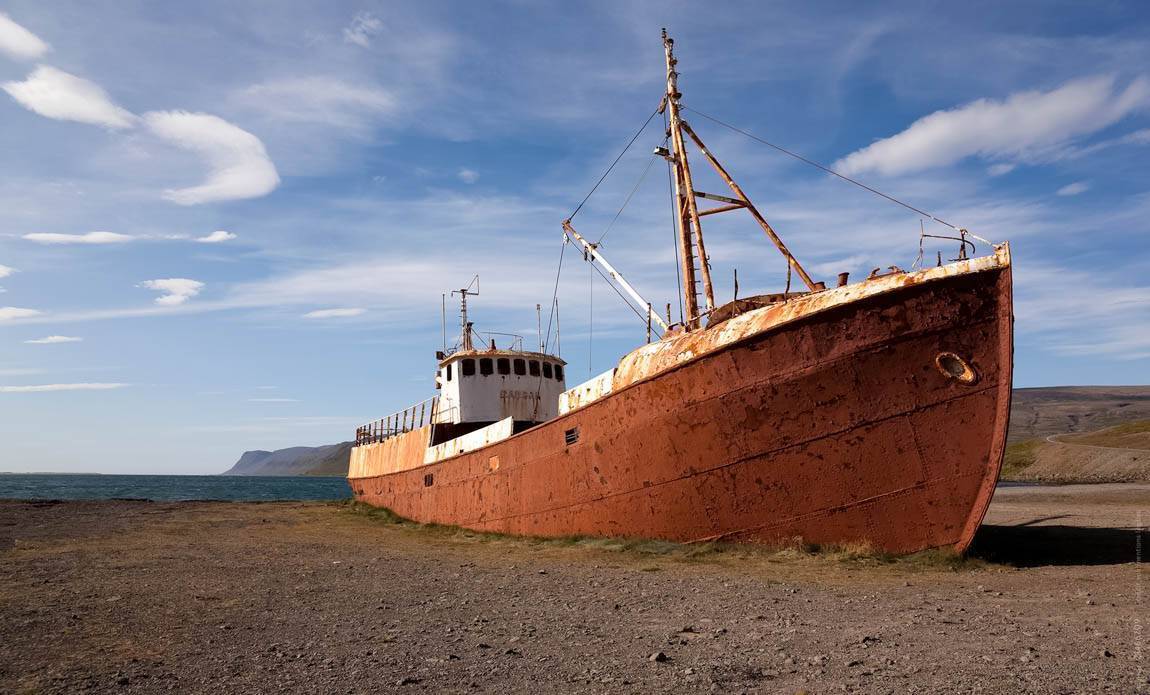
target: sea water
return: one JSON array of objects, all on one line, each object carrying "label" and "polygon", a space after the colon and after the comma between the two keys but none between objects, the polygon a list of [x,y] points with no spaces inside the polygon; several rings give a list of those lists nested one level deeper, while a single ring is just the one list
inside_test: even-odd
[{"label": "sea water", "polygon": [[33,499],[110,499],[123,498],[167,501],[192,500],[263,501],[272,500],[331,500],[348,498],[352,495],[346,479],[341,477],[279,476],[146,475],[47,474],[0,473],[0,498]]}]

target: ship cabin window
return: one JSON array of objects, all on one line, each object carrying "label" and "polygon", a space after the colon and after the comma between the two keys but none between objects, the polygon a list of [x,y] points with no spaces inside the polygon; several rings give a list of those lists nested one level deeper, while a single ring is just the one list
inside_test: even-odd
[{"label": "ship cabin window", "polygon": [[445,369],[445,377],[448,382],[452,381],[452,364],[448,364]]},{"label": "ship cabin window", "polygon": [[553,377],[552,367],[551,363],[543,362],[542,367],[544,379],[545,378],[549,379]]},{"label": "ship cabin window", "polygon": [[563,367],[560,365],[555,365],[554,369],[555,375],[555,380],[562,381],[564,378],[563,371]]},{"label": "ship cabin window", "polygon": [[524,359],[515,359],[513,364],[514,368],[514,374],[521,376],[526,375],[526,365]]},{"label": "ship cabin window", "polygon": [[499,358],[497,361],[497,370],[500,375],[506,375],[510,374],[511,370],[510,361],[508,358]]},{"label": "ship cabin window", "polygon": [[489,358],[483,358],[479,360],[479,368],[481,376],[487,376],[493,374],[493,361]]},{"label": "ship cabin window", "polygon": [[473,376],[475,373],[475,361],[472,359],[465,359],[461,361],[461,376]]},{"label": "ship cabin window", "polygon": [[539,362],[535,360],[531,360],[529,363],[529,372],[530,376],[538,377],[540,374],[540,366]]}]

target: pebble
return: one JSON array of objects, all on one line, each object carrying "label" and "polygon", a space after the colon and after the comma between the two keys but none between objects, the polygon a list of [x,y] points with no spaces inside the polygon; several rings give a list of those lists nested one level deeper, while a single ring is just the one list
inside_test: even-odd
[{"label": "pebble", "polygon": [[667,662],[670,658],[662,651],[653,653],[648,656],[648,660],[652,662],[656,662],[660,663]]}]

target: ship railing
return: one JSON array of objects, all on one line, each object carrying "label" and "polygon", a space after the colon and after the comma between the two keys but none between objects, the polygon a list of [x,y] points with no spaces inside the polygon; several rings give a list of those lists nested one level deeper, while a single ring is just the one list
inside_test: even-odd
[{"label": "ship railing", "polygon": [[407,408],[375,421],[362,425],[356,429],[356,446],[380,442],[395,436],[417,429],[434,422],[436,417],[439,398],[435,396],[415,404]]}]

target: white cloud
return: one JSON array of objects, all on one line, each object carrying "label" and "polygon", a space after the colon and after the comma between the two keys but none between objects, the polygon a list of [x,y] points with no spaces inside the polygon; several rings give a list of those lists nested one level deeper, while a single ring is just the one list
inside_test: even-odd
[{"label": "white cloud", "polygon": [[394,113],[399,103],[392,93],[374,86],[352,84],[334,77],[303,77],[271,81],[251,86],[239,94],[240,101],[266,114],[276,120],[295,123],[315,123],[358,130],[370,126],[378,115]]},{"label": "white cloud", "polygon": [[143,118],[153,133],[179,147],[202,155],[211,169],[206,182],[197,186],[165,191],[165,198],[182,205],[192,205],[209,202],[260,197],[274,190],[279,184],[279,176],[262,143],[258,137],[214,115],[179,111],[147,112]]},{"label": "white cloud", "polygon": [[0,278],[10,277],[16,270],[8,266],[0,265]]},{"label": "white cloud", "polygon": [[896,175],[949,165],[971,156],[995,157],[1032,155],[1109,126],[1133,111],[1150,103],[1150,80],[1141,77],[1134,80],[1123,91],[1116,90],[1113,77],[1102,76],[1071,81],[1049,92],[1032,91],[1015,93],[1002,101],[981,99],[950,110],[935,112],[918,120],[901,133],[878,141],[839,160],[833,167],[845,174],[875,172],[885,175]]},{"label": "white cloud", "polygon": [[988,167],[987,172],[990,176],[995,177],[1001,176],[1011,172],[1015,169],[1017,165],[1012,163],[998,163]]},{"label": "white cloud", "polygon": [[299,399],[287,398],[249,398],[248,402],[267,403],[292,403],[299,402]]},{"label": "white cloud", "polygon": [[1135,131],[1122,136],[1104,140],[1081,147],[1067,147],[1062,151],[1055,154],[1054,159],[1077,159],[1116,147],[1128,145],[1150,145],[1150,128]]},{"label": "white cloud", "polygon": [[205,283],[196,280],[181,278],[162,279],[148,280],[140,283],[139,287],[155,290],[163,293],[155,300],[156,304],[164,306],[173,306],[183,304],[193,297],[199,294]]},{"label": "white cloud", "polygon": [[343,36],[345,41],[366,48],[370,46],[371,38],[379,33],[383,27],[382,21],[370,13],[363,12],[356,15],[349,26],[343,29]]},{"label": "white cloud", "polygon": [[236,239],[238,237],[233,233],[222,230],[217,230],[205,236],[196,238],[193,240],[200,243],[210,243],[208,244],[220,243]]},{"label": "white cloud", "polygon": [[41,315],[41,311],[32,309],[15,307],[0,307],[0,321],[5,321],[36,316]]},{"label": "white cloud", "polygon": [[23,235],[23,239],[41,244],[56,245],[67,245],[76,244],[93,245],[127,243],[133,241],[135,237],[128,235],[104,231],[97,231],[83,234],[41,233],[31,233]]},{"label": "white cloud", "polygon": [[30,60],[38,58],[49,50],[50,46],[37,36],[22,26],[13,21],[7,14],[0,12],[0,52],[18,60]]},{"label": "white cloud", "polygon": [[1090,185],[1085,182],[1075,182],[1059,188],[1056,194],[1059,196],[1074,196],[1082,193],[1089,189]]},{"label": "white cloud", "polygon": [[70,336],[53,335],[42,338],[26,340],[25,343],[30,344],[56,344],[82,342],[84,338]]},{"label": "white cloud", "polygon": [[6,82],[0,86],[25,108],[48,118],[92,124],[114,129],[133,128],[137,119],[133,114],[115,104],[101,87],[91,82],[49,66],[41,65],[34,70],[24,82]]},{"label": "white cloud", "polygon": [[304,314],[302,318],[313,319],[352,317],[361,315],[366,312],[366,309],[360,308],[334,308],[330,309],[316,310]]},{"label": "white cloud", "polygon": [[44,392],[73,391],[98,390],[111,390],[123,388],[130,385],[125,383],[71,383],[16,386],[0,386],[0,393],[21,393]]},{"label": "white cloud", "polygon": [[467,184],[472,184],[478,181],[480,177],[479,173],[473,170],[465,168],[461,168],[458,172],[457,175],[460,180]]}]

